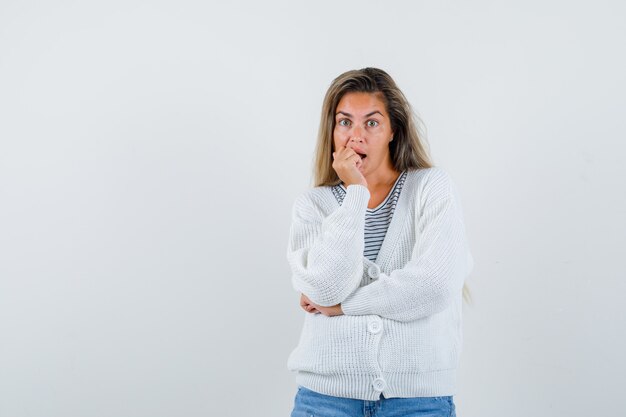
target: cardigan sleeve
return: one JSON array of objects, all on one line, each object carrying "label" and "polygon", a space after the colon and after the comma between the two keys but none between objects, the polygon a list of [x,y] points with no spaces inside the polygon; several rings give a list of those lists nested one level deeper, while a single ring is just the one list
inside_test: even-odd
[{"label": "cardigan sleeve", "polygon": [[309,192],[300,195],[295,201],[292,211],[292,220],[287,248],[287,259],[291,269],[292,285],[296,291],[304,293],[315,303],[321,306],[332,306],[338,304],[358,286],[362,278],[363,270],[364,230],[365,214],[370,195],[368,188],[360,184],[351,184],[347,188],[343,203],[329,215],[324,218]]},{"label": "cardigan sleeve", "polygon": [[416,217],[415,226],[416,242],[412,250],[410,259],[404,267],[392,271],[388,274],[381,272],[377,280],[354,291],[340,304],[345,315],[358,315],[375,314],[387,318],[400,321],[413,321],[443,311],[461,292],[465,278],[473,267],[473,259],[468,247],[461,207],[457,189],[446,172],[436,168],[424,189],[421,200],[421,209],[416,206]]}]

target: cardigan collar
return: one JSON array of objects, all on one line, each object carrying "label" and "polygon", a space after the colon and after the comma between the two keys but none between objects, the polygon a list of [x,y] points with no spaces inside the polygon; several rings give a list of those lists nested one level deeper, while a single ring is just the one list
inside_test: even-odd
[{"label": "cardigan collar", "polygon": [[[412,223],[409,217],[411,213],[410,206],[411,198],[414,198],[416,178],[419,170],[408,170],[407,175],[402,188],[391,220],[375,261],[373,262],[363,255],[364,268],[368,268],[376,263],[384,272],[388,272],[388,264],[401,234],[408,225]],[[327,187],[329,193],[336,206],[340,206],[336,199],[332,193],[331,187]]]}]

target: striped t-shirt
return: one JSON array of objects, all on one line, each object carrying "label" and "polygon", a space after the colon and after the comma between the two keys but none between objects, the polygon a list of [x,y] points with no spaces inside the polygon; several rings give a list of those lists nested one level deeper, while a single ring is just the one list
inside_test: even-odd
[{"label": "striped t-shirt", "polygon": [[[365,228],[364,233],[365,237],[364,256],[373,262],[375,261],[385,236],[405,180],[407,171],[403,171],[396,180],[388,195],[385,197],[384,201],[374,208],[367,208],[365,218]],[[346,187],[341,183],[332,187],[332,191],[341,206],[346,192]]]}]

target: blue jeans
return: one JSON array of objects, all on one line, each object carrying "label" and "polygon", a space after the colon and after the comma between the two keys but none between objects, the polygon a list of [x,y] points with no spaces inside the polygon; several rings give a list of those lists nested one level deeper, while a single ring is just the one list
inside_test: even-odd
[{"label": "blue jeans", "polygon": [[294,402],[294,407],[290,417],[456,417],[455,408],[452,396],[432,397],[395,398],[386,398],[382,397],[378,400],[373,401],[330,396],[316,392],[299,385]]}]

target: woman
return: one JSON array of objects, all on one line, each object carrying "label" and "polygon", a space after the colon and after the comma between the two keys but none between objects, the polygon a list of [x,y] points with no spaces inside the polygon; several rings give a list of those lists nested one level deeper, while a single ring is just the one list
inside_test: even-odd
[{"label": "woman", "polygon": [[465,279],[473,267],[473,260],[468,247],[458,191],[447,172],[431,164],[408,102],[389,75],[380,69],[365,68],[346,72],[333,81],[324,99],[316,153],[315,186],[298,196],[293,206],[287,254],[294,288],[301,293],[300,305],[307,312],[299,342],[288,358],[288,369],[297,373],[298,388],[291,416],[455,416],[456,370],[462,345],[461,310]]}]

